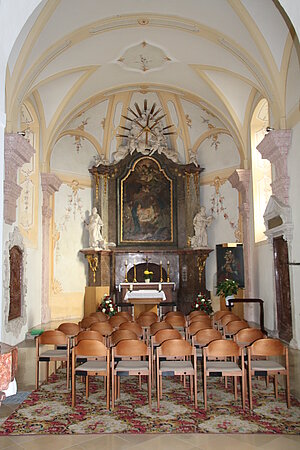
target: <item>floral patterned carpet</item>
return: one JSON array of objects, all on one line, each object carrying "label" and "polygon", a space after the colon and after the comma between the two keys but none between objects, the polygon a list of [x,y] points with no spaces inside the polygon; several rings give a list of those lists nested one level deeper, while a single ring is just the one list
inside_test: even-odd
[{"label": "floral patterned carpet", "polygon": [[300,434],[300,403],[293,398],[291,408],[287,409],[285,401],[285,392],[281,389],[278,400],[274,399],[272,383],[267,389],[264,381],[254,382],[254,409],[251,414],[248,408],[242,411],[240,396],[235,403],[231,386],[225,391],[222,378],[209,378],[208,383],[208,411],[204,412],[203,405],[202,383],[198,389],[199,408],[195,410],[189,396],[189,388],[185,389],[180,381],[169,378],[163,379],[163,396],[160,411],[156,409],[157,405],[154,390],[152,410],[148,407],[146,382],[139,389],[136,377],[125,378],[121,379],[121,395],[113,412],[106,410],[103,380],[90,381],[90,398],[85,398],[83,383],[77,381],[77,406],[72,409],[70,391],[66,390],[64,374],[60,372],[56,375],[52,375],[48,384],[43,384],[39,390],[34,391],[0,427],[0,435],[53,434],[116,433],[189,433],[281,433]]}]

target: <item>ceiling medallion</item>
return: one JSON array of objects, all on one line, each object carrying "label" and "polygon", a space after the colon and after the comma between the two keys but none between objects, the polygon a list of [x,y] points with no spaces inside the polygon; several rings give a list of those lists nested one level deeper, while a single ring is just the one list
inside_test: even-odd
[{"label": "ceiling medallion", "polygon": [[144,72],[155,69],[159,69],[167,62],[172,61],[164,52],[161,48],[154,46],[144,41],[143,42],[130,48],[126,50],[122,57],[118,58],[118,62],[122,63],[127,69],[140,71]]},{"label": "ceiling medallion", "polygon": [[166,115],[167,114],[159,114],[162,112],[162,108],[157,107],[155,102],[148,108],[148,103],[146,98],[142,109],[137,103],[134,104],[135,110],[129,107],[127,111],[131,114],[127,116],[121,116],[129,122],[129,126],[118,126],[122,129],[122,133],[116,136],[126,139],[126,145],[120,145],[117,151],[113,155],[114,161],[118,161],[124,158],[129,153],[131,154],[135,151],[139,152],[145,155],[153,155],[156,151],[159,153],[164,153],[167,157],[175,162],[178,162],[178,158],[177,153],[173,150],[168,148],[167,136],[176,134],[176,131],[172,131],[174,124],[164,126],[162,122]]}]

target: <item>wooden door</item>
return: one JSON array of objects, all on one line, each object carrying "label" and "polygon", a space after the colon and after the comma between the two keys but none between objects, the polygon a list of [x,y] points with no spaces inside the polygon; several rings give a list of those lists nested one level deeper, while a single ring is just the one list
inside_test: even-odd
[{"label": "wooden door", "polygon": [[273,243],[275,278],[276,293],[277,315],[277,323],[279,338],[288,343],[289,343],[292,338],[292,318],[291,311],[290,288],[290,284],[288,258],[288,248],[287,243],[282,236],[273,239]]}]

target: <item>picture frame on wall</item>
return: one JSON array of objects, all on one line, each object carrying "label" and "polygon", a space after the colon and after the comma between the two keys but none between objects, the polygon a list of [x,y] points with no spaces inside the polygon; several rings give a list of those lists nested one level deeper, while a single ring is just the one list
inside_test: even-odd
[{"label": "picture frame on wall", "polygon": [[216,245],[217,271],[217,285],[226,279],[231,279],[237,282],[240,288],[245,288],[244,269],[243,244],[227,244],[220,244]]}]

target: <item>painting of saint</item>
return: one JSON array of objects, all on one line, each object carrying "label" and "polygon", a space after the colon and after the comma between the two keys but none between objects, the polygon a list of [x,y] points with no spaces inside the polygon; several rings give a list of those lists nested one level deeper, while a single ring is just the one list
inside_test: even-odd
[{"label": "painting of saint", "polygon": [[226,279],[231,279],[237,282],[242,289],[244,286],[244,273],[243,250],[243,244],[237,244],[237,246],[233,247],[224,246],[221,244],[216,246],[217,262],[217,284]]},{"label": "painting of saint", "polygon": [[173,202],[172,181],[160,166],[158,162],[155,158],[146,156],[139,159],[133,164],[133,166],[121,181],[121,230],[120,243],[147,242],[152,243],[156,242],[165,243],[172,243],[174,238],[173,235]]}]

